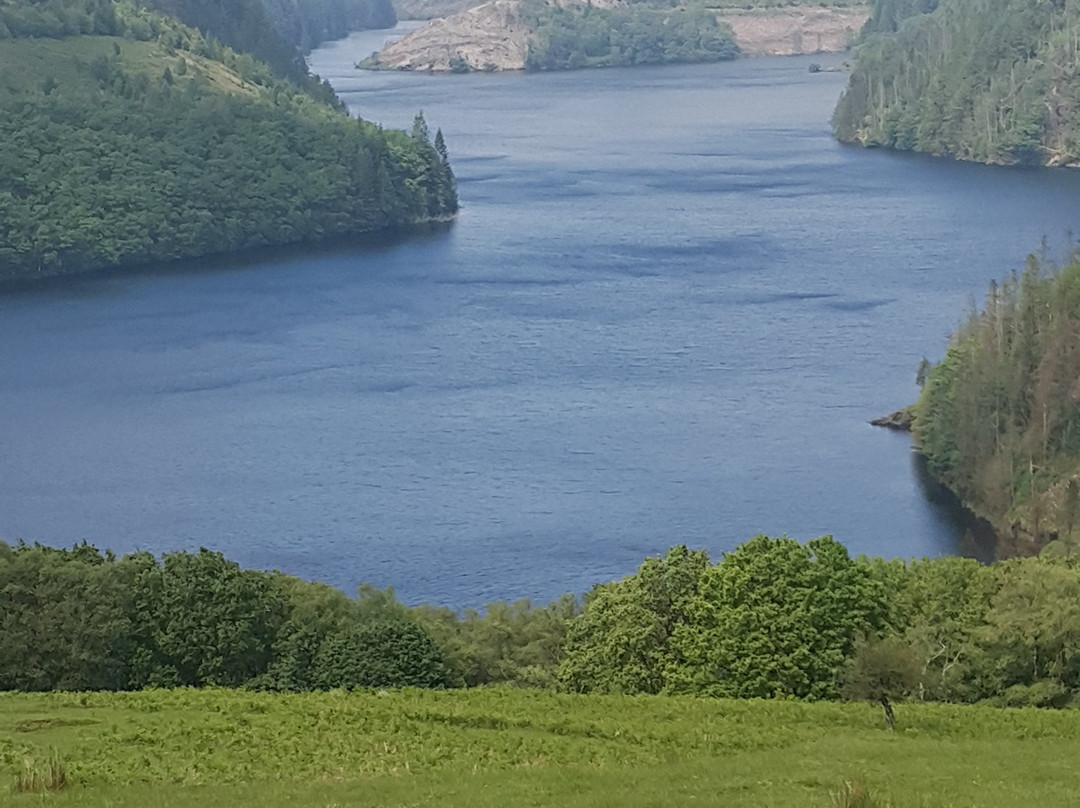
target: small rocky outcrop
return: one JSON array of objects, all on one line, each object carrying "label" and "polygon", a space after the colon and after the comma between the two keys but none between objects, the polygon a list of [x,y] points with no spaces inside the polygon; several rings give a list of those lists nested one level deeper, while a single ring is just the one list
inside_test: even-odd
[{"label": "small rocky outcrop", "polygon": [[894,412],[888,415],[870,420],[871,425],[902,431],[910,432],[914,419],[914,415],[911,408],[909,407]]}]

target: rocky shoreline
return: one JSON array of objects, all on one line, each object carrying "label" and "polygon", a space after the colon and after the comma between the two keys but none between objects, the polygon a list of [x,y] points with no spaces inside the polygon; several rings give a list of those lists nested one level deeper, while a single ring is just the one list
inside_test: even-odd
[{"label": "rocky shoreline", "polygon": [[871,425],[900,431],[911,432],[912,426],[914,419],[914,415],[911,407],[907,407],[884,416],[873,419],[869,422]]}]

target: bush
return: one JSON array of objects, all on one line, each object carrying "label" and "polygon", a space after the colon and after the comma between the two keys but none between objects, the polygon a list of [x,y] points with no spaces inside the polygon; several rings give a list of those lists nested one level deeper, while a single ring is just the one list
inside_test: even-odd
[{"label": "bush", "polygon": [[426,631],[414,623],[403,621],[381,621],[368,624],[356,629],[331,635],[323,644],[313,663],[313,679],[316,689],[392,688],[404,687],[445,688],[457,685],[439,649]]}]

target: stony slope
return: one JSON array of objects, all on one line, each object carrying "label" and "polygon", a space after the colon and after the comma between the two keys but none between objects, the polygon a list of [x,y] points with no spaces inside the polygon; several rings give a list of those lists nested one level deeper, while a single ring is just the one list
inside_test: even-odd
[{"label": "stony slope", "polygon": [[460,58],[472,69],[524,70],[530,32],[520,16],[521,0],[490,0],[445,18],[433,20],[383,49],[378,55],[379,65],[385,68],[407,70],[451,71],[451,59]]},{"label": "stony slope", "polygon": [[749,55],[788,55],[846,51],[868,18],[870,10],[866,7],[838,8],[805,6],[801,7],[745,10],[733,9],[720,11],[718,18],[730,26],[743,53]]}]

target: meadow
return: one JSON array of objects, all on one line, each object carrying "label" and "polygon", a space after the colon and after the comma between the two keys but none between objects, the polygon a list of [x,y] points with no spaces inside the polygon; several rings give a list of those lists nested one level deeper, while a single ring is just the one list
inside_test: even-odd
[{"label": "meadow", "polygon": [[[871,705],[671,697],[574,695],[506,688],[484,688],[465,691],[341,691],[288,695],[214,689],[100,693],[0,694],[0,804],[106,807],[137,806],[444,806],[669,806],[673,805],[801,807],[826,806],[1064,806],[1075,802],[1074,762],[1080,755],[1080,712],[929,704],[899,704],[897,732],[884,730],[880,709]],[[19,792],[30,770],[46,775],[51,761],[63,774],[67,786],[56,794]],[[873,800],[860,803],[849,798],[847,783],[872,790]]]}]

